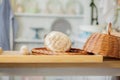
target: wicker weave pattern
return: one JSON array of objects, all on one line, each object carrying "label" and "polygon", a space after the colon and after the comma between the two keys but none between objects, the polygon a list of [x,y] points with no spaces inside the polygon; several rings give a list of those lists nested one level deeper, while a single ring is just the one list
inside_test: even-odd
[{"label": "wicker weave pattern", "polygon": [[83,48],[84,50],[95,54],[98,54],[109,57],[120,58],[120,37],[115,36],[111,35],[112,28],[112,24],[110,23],[109,22],[108,29],[108,34],[95,33],[92,35],[91,36],[87,41]]},{"label": "wicker weave pattern", "polygon": [[111,57],[120,58],[120,38],[115,36],[106,34],[95,33],[92,35],[91,36],[86,43],[83,49],[86,51],[96,54],[99,54],[104,56]]},{"label": "wicker weave pattern", "polygon": [[79,49],[73,48],[70,49],[70,51],[64,52],[56,52],[48,50],[45,48],[33,48],[32,50],[32,54],[35,55],[87,55],[87,52],[84,51]]},{"label": "wicker weave pattern", "polygon": [[118,43],[118,47],[119,51],[118,49],[118,55],[120,59],[120,36],[118,40],[117,38],[118,42],[117,45]]}]

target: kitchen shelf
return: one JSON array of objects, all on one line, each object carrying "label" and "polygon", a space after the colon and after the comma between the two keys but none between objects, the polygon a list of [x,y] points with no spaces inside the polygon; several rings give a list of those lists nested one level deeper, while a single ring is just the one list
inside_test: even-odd
[{"label": "kitchen shelf", "polygon": [[60,18],[79,18],[77,19],[81,18],[84,18],[84,15],[68,15],[64,14],[66,15],[62,14],[47,14],[33,13],[15,13],[15,16],[18,17],[40,17],[53,18],[57,18],[55,17]]},{"label": "kitchen shelf", "polygon": [[[15,39],[15,41],[13,42],[20,43],[44,43],[44,40],[42,39]],[[71,39],[72,42],[76,42],[85,43],[86,41],[85,40],[77,39]]]},{"label": "kitchen shelf", "polygon": [[20,43],[43,43],[45,41],[42,39],[15,39],[15,41],[13,42]]}]

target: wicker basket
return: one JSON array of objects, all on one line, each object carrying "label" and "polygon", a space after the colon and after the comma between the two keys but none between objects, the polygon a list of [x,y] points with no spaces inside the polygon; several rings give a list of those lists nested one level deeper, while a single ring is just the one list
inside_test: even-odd
[{"label": "wicker basket", "polygon": [[64,52],[56,52],[48,50],[45,48],[33,48],[32,50],[32,54],[35,55],[87,55],[88,53],[87,52],[80,49],[72,48],[71,47],[70,51]]},{"label": "wicker basket", "polygon": [[111,35],[111,24],[110,22],[108,30],[108,34],[95,33],[90,36],[90,37],[85,44],[83,50],[87,51],[88,52],[95,53],[93,54],[98,54],[108,57],[120,58],[120,37],[115,36]]}]

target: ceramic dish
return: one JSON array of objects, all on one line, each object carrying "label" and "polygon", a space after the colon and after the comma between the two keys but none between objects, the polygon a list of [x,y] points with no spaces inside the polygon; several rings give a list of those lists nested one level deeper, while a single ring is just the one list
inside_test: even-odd
[{"label": "ceramic dish", "polygon": [[65,34],[70,35],[72,30],[71,25],[66,19],[62,18],[57,18],[59,19],[56,19],[53,23],[51,27],[51,31],[59,31],[65,33]]}]

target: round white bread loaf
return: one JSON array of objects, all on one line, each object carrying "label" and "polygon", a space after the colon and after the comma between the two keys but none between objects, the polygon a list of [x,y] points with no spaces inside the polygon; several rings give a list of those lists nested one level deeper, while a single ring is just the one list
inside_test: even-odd
[{"label": "round white bread loaf", "polygon": [[49,50],[58,52],[62,52],[69,51],[71,47],[71,41],[68,36],[61,32],[55,31],[50,32],[48,35],[46,35],[44,42],[45,47]]}]

